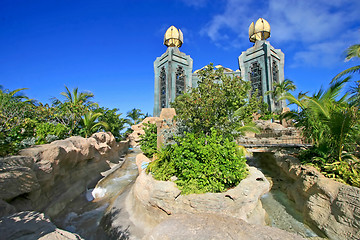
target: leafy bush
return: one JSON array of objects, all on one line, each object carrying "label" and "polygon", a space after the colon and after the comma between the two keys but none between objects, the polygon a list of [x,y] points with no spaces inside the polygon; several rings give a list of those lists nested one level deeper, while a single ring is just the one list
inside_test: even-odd
[{"label": "leafy bush", "polygon": [[145,134],[141,136],[140,145],[141,145],[140,149],[143,151],[144,155],[148,157],[148,158],[152,158],[154,154],[157,150],[157,129],[156,124],[147,123],[149,124],[144,123],[145,129],[144,127]]},{"label": "leafy bush", "polygon": [[[45,144],[57,139],[62,139],[66,137],[69,130],[70,129],[66,126],[62,124],[58,123],[59,124],[53,123],[44,122],[42,123],[37,124],[36,129],[37,144]],[[50,137],[52,136],[57,136],[55,137]]]},{"label": "leafy bush", "polygon": [[251,88],[250,82],[244,80],[236,76],[231,77],[224,74],[224,69],[220,69],[214,70],[212,63],[199,72],[199,79],[198,86],[189,92],[177,97],[171,106],[175,108],[177,114],[176,119],[181,119],[185,125],[187,125],[191,132],[195,132],[209,134],[212,127],[222,134],[231,137],[237,134],[236,128],[244,125],[252,121],[253,113],[260,111],[265,107],[261,97],[257,97],[255,93],[249,100],[249,95]]},{"label": "leafy bush", "polygon": [[246,160],[244,155],[236,144],[228,139],[218,134],[216,130],[212,129],[209,135],[202,134],[186,133],[186,137],[174,139],[178,142],[173,145],[169,145],[157,154],[157,158],[149,164],[147,171],[153,173],[155,179],[160,180],[168,180],[173,176],[177,177],[176,183],[182,191],[182,194],[213,192],[222,192],[237,185],[240,181],[246,177],[248,172],[246,164]]}]

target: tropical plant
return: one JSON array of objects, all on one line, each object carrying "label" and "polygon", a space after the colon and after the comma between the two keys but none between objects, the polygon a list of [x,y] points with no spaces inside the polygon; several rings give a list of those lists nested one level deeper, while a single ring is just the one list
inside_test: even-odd
[{"label": "tropical plant", "polygon": [[240,181],[246,177],[248,173],[246,163],[246,159],[241,149],[232,141],[219,134],[213,128],[208,135],[196,133],[186,133],[185,138],[176,138],[177,143],[173,145],[169,145],[158,153],[154,161],[149,164],[147,171],[152,173],[157,180],[169,180],[171,177],[176,176],[176,183],[181,190],[183,194],[213,192],[222,192],[237,185]]},{"label": "tropical plant", "polygon": [[3,155],[15,153],[19,148],[19,143],[24,139],[33,133],[33,128],[27,128],[27,124],[31,122],[29,118],[32,112],[33,106],[32,101],[20,92],[27,88],[21,88],[12,91],[5,89],[0,89],[0,155],[4,156]]},{"label": "tropical plant", "polygon": [[85,138],[86,138],[94,133],[98,131],[102,128],[106,130],[110,129],[109,128],[109,126],[106,122],[100,121],[100,122],[96,120],[103,114],[99,113],[95,113],[91,111],[89,111],[83,116],[82,121],[82,129],[84,133]]},{"label": "tropical plant", "polygon": [[290,91],[294,91],[296,88],[292,80],[288,79],[283,80],[285,81],[275,83],[273,86],[273,90],[271,91],[267,91],[266,94],[271,94],[273,98],[276,101],[278,101],[280,97],[281,97],[286,93]]},{"label": "tropical plant", "polygon": [[131,119],[128,119],[128,123],[130,126],[138,124],[142,119],[141,117],[145,115],[144,114],[140,112],[142,111],[139,109],[133,108],[133,109],[127,112],[127,117]]},{"label": "tropical plant", "polygon": [[[175,108],[177,114],[176,119],[181,119],[183,122],[192,132],[209,134],[212,128],[218,130],[221,134],[225,134],[229,137],[238,134],[236,128],[252,121],[252,114],[262,109],[263,101],[254,94],[250,99],[248,98],[251,87],[250,83],[236,76],[231,77],[224,74],[223,69],[214,70],[212,63],[205,68],[199,72],[199,79],[198,86],[189,92],[177,97],[171,106]],[[237,110],[237,116],[233,115]]]},{"label": "tropical plant", "polygon": [[107,108],[101,107],[96,110],[96,112],[103,114],[98,117],[100,122],[105,122],[107,123],[109,127],[108,131],[110,131],[118,142],[124,138],[123,130],[127,127],[125,125],[129,122],[125,119],[121,117],[122,113],[117,113],[119,110],[115,108],[111,110]]},{"label": "tropical plant", "polygon": [[145,133],[139,137],[141,138],[140,143],[140,148],[143,152],[145,156],[149,157],[147,158],[152,158],[153,156],[157,151],[157,128],[156,124],[147,123],[143,123],[144,127],[143,129]]},{"label": "tropical plant", "polygon": [[[356,58],[354,59],[359,59],[360,57],[360,44],[356,44],[351,46],[346,50],[346,56],[345,60],[349,61],[350,60]],[[354,73],[360,73],[360,65],[356,65],[358,66],[351,67],[343,71],[336,75],[333,79],[333,81],[335,81],[341,78],[346,75]]]},{"label": "tropical plant", "polygon": [[90,92],[79,92],[78,88],[74,88],[71,92],[66,85],[65,87],[66,91],[59,93],[66,98],[63,102],[56,98],[53,99],[53,106],[55,110],[54,116],[58,122],[70,127],[69,135],[78,134],[77,129],[79,132],[78,124],[82,121],[82,117],[89,111],[95,110],[99,106],[90,100],[94,95]]},{"label": "tropical plant", "polygon": [[[301,110],[297,112],[293,111],[286,113],[284,117],[290,117],[296,121],[295,125],[303,130],[303,134],[313,142],[314,146],[305,153],[300,155],[303,157],[311,158],[302,160],[313,163],[319,167],[326,175],[339,177],[344,181],[351,184],[356,184],[355,177],[358,167],[357,163],[356,150],[359,145],[359,128],[360,124],[358,111],[357,107],[349,103],[348,94],[340,95],[342,89],[349,80],[349,77],[343,80],[332,82],[329,88],[325,91],[321,89],[312,96],[301,95],[298,99],[289,93],[285,94],[284,99],[299,106]],[[351,155],[352,162],[347,161]],[[342,171],[347,168],[350,172]],[[343,167],[348,165],[348,168]]]},{"label": "tropical plant", "polygon": [[36,138],[36,144],[43,144],[48,143],[52,141],[60,139],[64,139],[66,137],[69,130],[67,126],[63,125],[64,124],[57,123],[41,122],[43,123],[38,123],[35,128]]}]

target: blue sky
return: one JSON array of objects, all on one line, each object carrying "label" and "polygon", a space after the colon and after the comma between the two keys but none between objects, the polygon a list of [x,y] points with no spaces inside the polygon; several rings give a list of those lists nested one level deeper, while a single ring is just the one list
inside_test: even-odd
[{"label": "blue sky", "polygon": [[95,94],[94,100],[102,106],[110,108],[118,108],[124,113],[135,107],[152,114],[154,80],[153,61],[167,50],[163,43],[163,36],[167,28],[173,25],[181,29],[184,34],[184,43],[180,50],[191,56],[194,61],[194,71],[212,62],[236,70],[238,66],[237,57],[252,45],[248,40],[248,25],[260,17],[265,18],[271,25],[270,43],[285,52],[285,77],[293,80],[298,87],[298,91],[316,91],[322,86],[327,86],[333,76],[346,68],[360,64],[356,61],[344,62],[344,51],[348,46],[360,42],[360,0],[271,0],[265,1],[235,0],[172,0],[168,1],[156,0],[101,0],[96,1],[90,0],[0,0],[0,85],[7,89],[28,88],[25,94],[44,103],[49,102],[52,97],[62,98],[59,93],[65,90],[64,85],[70,88],[79,87],[80,91],[88,90]]}]

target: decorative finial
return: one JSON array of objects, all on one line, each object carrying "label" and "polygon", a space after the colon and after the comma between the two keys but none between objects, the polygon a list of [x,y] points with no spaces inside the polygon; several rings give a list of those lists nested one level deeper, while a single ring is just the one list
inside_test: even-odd
[{"label": "decorative finial", "polygon": [[183,43],[183,34],[180,29],[175,28],[177,27],[172,26],[168,28],[164,36],[164,45],[166,45],[168,47],[181,47]]},{"label": "decorative finial", "polygon": [[260,18],[255,22],[257,23],[252,22],[249,27],[249,38],[250,42],[255,42],[261,40],[265,40],[269,38],[270,36],[270,29],[271,31],[270,25],[265,19],[261,18]]}]

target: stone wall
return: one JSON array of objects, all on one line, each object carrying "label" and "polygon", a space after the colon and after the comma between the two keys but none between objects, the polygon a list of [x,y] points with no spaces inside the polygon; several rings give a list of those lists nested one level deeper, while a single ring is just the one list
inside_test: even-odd
[{"label": "stone wall", "polygon": [[76,136],[63,140],[55,141],[49,144],[35,146],[21,151],[20,155],[0,158],[0,217],[8,215],[18,211],[33,210],[43,212],[51,217],[56,215],[65,208],[66,204],[82,193],[88,188],[94,186],[97,181],[102,178],[101,173],[110,169],[117,164],[124,160],[120,156],[127,152],[129,145],[128,141],[117,142],[111,133],[100,132],[93,135],[89,138],[84,138]]},{"label": "stone wall", "polygon": [[274,163],[276,167],[279,171],[278,175],[281,182],[280,186],[295,203],[297,208],[303,213],[305,221],[310,225],[317,228],[331,239],[360,239],[360,188],[349,186],[325,177],[318,171],[314,167],[301,165],[299,160],[287,154],[278,152],[274,154],[268,153],[262,153],[262,158],[266,158]]}]

